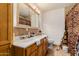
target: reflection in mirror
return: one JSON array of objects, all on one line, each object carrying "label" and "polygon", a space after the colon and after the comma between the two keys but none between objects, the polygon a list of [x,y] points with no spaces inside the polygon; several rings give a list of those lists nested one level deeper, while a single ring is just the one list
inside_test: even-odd
[{"label": "reflection in mirror", "polygon": [[14,22],[13,20],[14,24],[14,27],[26,28],[33,27],[39,27],[39,21],[38,23],[39,19],[39,14],[32,8],[27,4],[21,3],[17,4],[14,4],[13,7],[14,10],[12,11],[14,12],[13,17],[14,15]]},{"label": "reflection in mirror", "polygon": [[31,27],[38,27],[39,21],[38,23],[39,18],[39,14],[38,14],[32,10],[30,10],[31,16]]},{"label": "reflection in mirror", "polygon": [[30,13],[30,9],[27,5],[23,4],[19,4],[18,7],[19,5],[19,24],[26,25],[27,25],[31,26],[31,22]]}]

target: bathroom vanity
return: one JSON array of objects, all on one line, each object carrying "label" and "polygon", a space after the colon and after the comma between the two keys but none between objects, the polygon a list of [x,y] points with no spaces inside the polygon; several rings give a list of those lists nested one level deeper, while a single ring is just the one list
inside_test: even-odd
[{"label": "bathroom vanity", "polygon": [[[14,15],[13,13],[14,18],[13,16],[14,20],[13,23],[14,21],[14,26],[13,24],[14,28],[14,31],[15,37],[13,41],[12,51],[12,55],[19,56],[42,56],[46,55],[48,48],[47,49],[48,44],[47,35],[43,35],[41,32],[40,19],[41,21],[40,17],[40,13],[36,12],[36,8],[37,9],[36,7],[34,10],[33,5],[25,4],[15,4],[13,5],[14,11],[13,9]],[[26,36],[27,35],[29,37],[24,38],[21,36],[25,35]]]},{"label": "bathroom vanity", "polygon": [[16,41],[13,42],[13,47],[11,47],[15,50],[13,50],[13,54],[16,56],[43,56],[47,54],[48,48],[47,49],[48,43],[47,36],[45,35],[40,35],[33,37],[22,40]]}]

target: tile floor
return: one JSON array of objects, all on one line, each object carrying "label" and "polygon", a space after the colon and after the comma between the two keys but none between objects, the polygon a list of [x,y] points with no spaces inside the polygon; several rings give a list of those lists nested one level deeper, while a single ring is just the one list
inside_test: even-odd
[{"label": "tile floor", "polygon": [[47,56],[70,56],[70,53],[63,52],[65,51],[63,50],[58,46],[54,46],[54,47],[51,48],[53,49],[49,49],[48,52]]}]

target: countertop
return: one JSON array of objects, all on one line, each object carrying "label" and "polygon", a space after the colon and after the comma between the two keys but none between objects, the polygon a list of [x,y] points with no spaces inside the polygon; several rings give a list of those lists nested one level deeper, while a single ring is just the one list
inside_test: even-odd
[{"label": "countertop", "polygon": [[26,48],[32,44],[36,42],[38,46],[39,43],[40,45],[40,40],[45,37],[47,37],[47,35],[37,35],[39,36],[30,37],[32,38],[27,38],[20,40],[15,40],[13,41],[13,45],[18,47],[25,48]]}]

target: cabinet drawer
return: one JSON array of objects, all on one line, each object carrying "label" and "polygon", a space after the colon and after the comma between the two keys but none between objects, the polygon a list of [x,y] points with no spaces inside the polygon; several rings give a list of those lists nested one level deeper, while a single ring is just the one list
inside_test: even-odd
[{"label": "cabinet drawer", "polygon": [[8,45],[4,45],[0,46],[0,55],[4,55],[2,56],[6,55],[4,56],[9,55],[10,49],[9,43]]},{"label": "cabinet drawer", "polygon": [[37,56],[37,51],[35,51],[30,55],[33,56]]},{"label": "cabinet drawer", "polygon": [[37,49],[37,45],[35,43],[30,46],[26,48],[27,54],[27,55],[31,55],[31,53],[32,53]]}]

